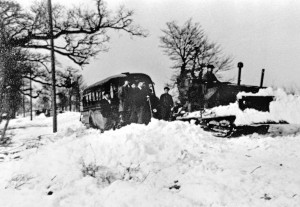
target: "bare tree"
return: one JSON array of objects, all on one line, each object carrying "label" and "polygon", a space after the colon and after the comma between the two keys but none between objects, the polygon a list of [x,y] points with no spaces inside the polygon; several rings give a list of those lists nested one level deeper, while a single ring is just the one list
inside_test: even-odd
[{"label": "bare tree", "polygon": [[[94,9],[87,9],[80,7],[68,9],[60,5],[53,5],[53,29],[54,33],[53,36],[56,41],[55,48],[55,53],[59,54],[68,58],[78,65],[82,66],[89,63],[90,58],[95,56],[99,53],[108,49],[107,44],[109,40],[108,31],[112,30],[119,31],[123,31],[133,36],[146,36],[146,32],[138,26],[133,24],[133,11],[122,7],[114,14],[108,10],[103,0],[95,0],[95,5]],[[11,46],[24,48],[50,50],[50,37],[48,23],[47,6],[45,1],[35,4],[29,12],[25,12],[21,9],[20,5],[11,1],[1,1],[0,6],[0,14],[1,24],[6,25],[6,36]],[[35,57],[37,61],[42,59]]]},{"label": "bare tree", "polygon": [[10,119],[14,117],[22,102],[21,94],[20,93],[20,89],[22,85],[22,74],[26,68],[26,63],[23,62],[22,59],[23,56],[21,51],[17,49],[7,46],[3,40],[2,36],[0,36],[0,75],[1,79],[0,84],[0,116],[2,120],[2,114],[6,114],[6,123],[3,129],[1,134],[0,143],[4,141],[5,135]]},{"label": "bare tree", "polygon": [[78,69],[73,68],[68,66],[67,71],[67,72],[60,74],[61,79],[64,79],[64,88],[61,88],[60,93],[60,98],[64,99],[65,97],[63,96],[67,96],[68,98],[69,99],[65,102],[68,104],[70,112],[72,110],[72,106],[75,106],[75,111],[80,111],[81,93],[86,86],[83,80],[83,78]]},{"label": "bare tree", "polygon": [[[15,98],[19,97],[21,93],[28,95],[28,91],[33,90],[26,88],[21,91],[22,83],[22,78],[28,79],[45,85],[49,85],[49,74],[52,72],[48,69],[49,57],[46,52],[51,50],[50,43],[51,36],[49,30],[48,23],[47,6],[45,0],[35,4],[31,7],[30,11],[24,11],[18,3],[10,0],[0,0],[0,31],[1,35],[0,50],[1,60],[0,65],[3,73],[15,71],[15,69],[22,71],[15,76],[19,78],[20,84],[13,76],[14,83],[9,82],[10,79],[1,74],[0,108],[1,106],[0,117],[3,112],[4,105],[8,106],[9,113],[13,113],[15,105],[20,102],[11,100]],[[81,67],[89,63],[90,59],[95,56],[100,52],[104,52],[108,50],[108,43],[110,38],[108,34],[109,31],[122,31],[132,36],[146,36],[146,32],[137,25],[133,24],[133,11],[121,7],[114,13],[108,10],[103,0],[95,0],[95,6],[91,9],[87,9],[83,7],[76,7],[69,9],[57,4],[53,6],[53,37],[56,42],[54,50],[56,54],[66,57]],[[3,50],[9,47],[14,54],[17,50],[22,56],[10,56],[11,65],[7,65],[5,58],[8,53]],[[56,85],[63,87],[65,83],[63,74]],[[24,65],[21,67],[12,67],[12,65],[19,66],[20,63]],[[17,91],[17,96],[10,96]],[[9,101],[4,102],[4,98]],[[9,119],[6,126],[7,127]]]},{"label": "bare tree", "polygon": [[[108,31],[122,31],[127,33],[131,36],[139,36],[146,37],[148,33],[133,22],[133,11],[125,9],[125,7],[121,7],[114,13],[108,10],[106,3],[102,0],[95,0],[95,7],[92,9],[86,9],[83,7],[76,7],[68,9],[59,4],[53,5],[53,35],[55,42],[55,46],[54,50],[56,54],[66,57],[81,67],[89,63],[90,59],[95,56],[100,52],[104,52],[108,51],[108,43],[110,39]],[[27,50],[26,59],[32,63],[31,68],[31,77],[29,72],[22,77],[43,84],[51,84],[49,77],[51,71],[49,66],[50,60],[49,56],[44,51],[50,51],[50,36],[48,23],[47,6],[46,1],[41,1],[32,6],[30,11],[24,11],[18,3],[8,0],[2,0],[0,3],[0,24],[7,43],[9,45]],[[57,86],[64,87],[63,83],[57,83]]]},{"label": "bare tree", "polygon": [[202,79],[203,69],[208,66],[206,65],[213,64],[217,70],[214,71],[224,70],[222,71],[231,69],[232,58],[223,55],[220,47],[218,44],[209,42],[204,32],[199,23],[193,23],[191,19],[185,22],[183,26],[179,26],[175,21],[166,23],[167,28],[161,31],[165,34],[160,37],[161,46],[164,50],[165,54],[167,54],[174,63],[172,68],[178,71],[173,78],[178,85],[178,89],[184,93],[186,90],[186,79]]}]

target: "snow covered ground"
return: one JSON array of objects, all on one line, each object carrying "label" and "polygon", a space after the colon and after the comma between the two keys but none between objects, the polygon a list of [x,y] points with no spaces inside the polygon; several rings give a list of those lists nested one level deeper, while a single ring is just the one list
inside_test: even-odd
[{"label": "snow covered ground", "polygon": [[[43,116],[35,117],[32,122],[25,118],[19,118],[11,121],[9,135],[12,139],[10,144],[6,146],[0,146],[0,207],[60,207],[131,206],[135,207],[146,206],[152,207],[159,206],[250,206],[295,207],[300,205],[300,133],[271,137],[254,134],[250,136],[228,139],[214,137],[208,132],[203,131],[199,126],[180,121],[170,122],[152,120],[148,126],[133,124],[115,131],[108,131],[101,134],[98,130],[85,128],[79,121],[79,113],[70,112],[58,115],[59,130],[55,135],[51,132],[52,119]],[[283,96],[282,102],[287,104],[285,111],[290,106],[297,106],[298,97]],[[294,111],[294,124],[300,124],[299,111]],[[281,116],[291,116],[286,113]]]}]

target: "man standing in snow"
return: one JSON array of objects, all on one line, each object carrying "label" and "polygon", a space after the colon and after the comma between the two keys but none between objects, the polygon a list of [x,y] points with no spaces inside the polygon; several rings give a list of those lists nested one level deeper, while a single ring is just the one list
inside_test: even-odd
[{"label": "man standing in snow", "polygon": [[129,114],[130,100],[129,94],[130,92],[130,88],[129,81],[127,80],[125,80],[124,85],[120,87],[118,92],[119,104],[120,119],[123,124],[127,124],[128,122],[129,117],[128,112]]},{"label": "man standing in snow", "polygon": [[111,104],[110,94],[107,92],[105,92],[102,101],[101,99],[99,103],[100,103],[101,110],[100,108],[101,113],[104,117],[108,117],[111,116],[112,113]]},{"label": "man standing in snow", "polygon": [[99,101],[100,105],[100,111],[103,117],[102,123],[103,121],[104,126],[103,130],[108,130],[114,128],[116,124],[116,115],[112,109],[112,101],[110,97],[110,93],[109,92],[105,92],[102,100]]},{"label": "man standing in snow", "polygon": [[165,87],[164,90],[165,93],[161,95],[160,99],[161,111],[161,115],[162,119],[168,121],[170,119],[171,115],[171,108],[172,108],[174,104],[173,101],[172,96],[168,93],[170,89],[167,87]]},{"label": "man standing in snow", "polygon": [[149,93],[149,89],[147,89],[144,82],[139,82],[137,89],[136,97],[135,102],[137,109],[137,123],[142,124],[148,124],[150,121],[151,117],[150,108],[148,102]]},{"label": "man standing in snow", "polygon": [[129,91],[130,108],[130,114],[129,123],[137,123],[137,107],[136,98],[138,90],[135,83],[132,83],[131,87]]},{"label": "man standing in snow", "polygon": [[202,90],[203,84],[201,85],[198,80],[193,80],[190,87],[189,88],[187,93],[188,99],[187,106],[188,112],[191,112],[197,110],[201,110],[203,103],[203,95]]}]

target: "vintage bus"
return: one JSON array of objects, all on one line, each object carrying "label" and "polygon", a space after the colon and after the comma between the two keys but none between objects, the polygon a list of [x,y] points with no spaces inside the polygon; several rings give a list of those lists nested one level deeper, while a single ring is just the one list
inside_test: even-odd
[{"label": "vintage bus", "polygon": [[[121,73],[123,74],[114,75],[93,84],[87,87],[83,92],[82,97],[82,101],[81,120],[86,126],[100,129],[102,131],[120,127],[120,118],[119,105],[118,94],[119,88],[123,85],[126,80],[130,82],[130,85],[134,84],[137,86],[139,82],[144,82],[146,87],[149,92],[149,107],[151,116],[155,118],[159,118],[159,103],[158,99],[155,94],[154,83],[148,75],[141,73]],[[103,116],[103,110],[104,106],[101,105],[101,101],[108,92],[111,98],[111,111],[109,117]]]}]

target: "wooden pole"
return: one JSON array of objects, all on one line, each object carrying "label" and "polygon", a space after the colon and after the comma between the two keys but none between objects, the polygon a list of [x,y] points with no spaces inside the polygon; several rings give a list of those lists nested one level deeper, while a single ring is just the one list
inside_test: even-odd
[{"label": "wooden pole", "polygon": [[[25,117],[25,96],[23,93],[22,98],[23,112],[23,117]],[[23,85],[22,87],[24,90],[25,83],[24,78],[22,81]]]},{"label": "wooden pole", "polygon": [[31,122],[33,119],[32,106],[33,108],[32,103],[32,79],[31,81],[32,75],[32,69],[30,69],[30,118]]},{"label": "wooden pole", "polygon": [[50,34],[51,40],[50,38],[51,48],[51,64],[52,82],[52,103],[53,121],[53,131],[54,133],[57,132],[57,124],[56,99],[56,88],[55,83],[56,85],[55,68],[55,63],[54,48],[53,31],[52,12],[52,7],[51,0],[48,0],[48,5],[49,23]]}]

